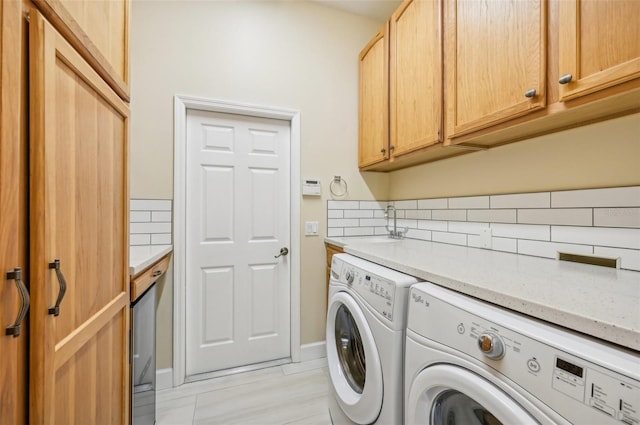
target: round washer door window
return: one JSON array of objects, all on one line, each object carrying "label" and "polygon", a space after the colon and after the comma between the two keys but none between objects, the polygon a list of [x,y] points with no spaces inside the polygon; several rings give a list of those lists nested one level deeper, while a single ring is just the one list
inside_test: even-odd
[{"label": "round washer door window", "polygon": [[378,416],[382,407],[383,391],[382,369],[377,348],[363,311],[352,296],[345,292],[337,292],[330,298],[327,318],[326,333],[327,355],[329,374],[336,396],[337,401],[344,413],[353,421],[360,424],[368,424],[374,422]]},{"label": "round washer door window", "polygon": [[413,424],[436,425],[508,425],[512,424],[527,425],[536,425],[540,424],[527,411],[502,390],[478,375],[461,367],[444,364],[438,364],[424,369],[415,377],[411,385],[407,399],[405,422]]}]

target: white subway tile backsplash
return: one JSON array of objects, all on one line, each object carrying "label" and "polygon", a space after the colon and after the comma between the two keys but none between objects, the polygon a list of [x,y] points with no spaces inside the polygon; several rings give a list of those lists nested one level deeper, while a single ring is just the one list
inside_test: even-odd
[{"label": "white subway tile backsplash", "polygon": [[171,233],[171,223],[130,223],[130,233],[132,234],[149,233],[147,234],[160,233]]},{"label": "white subway tile backsplash", "polygon": [[489,208],[489,196],[476,196],[474,197],[470,197],[450,198],[448,204],[448,208],[453,209],[484,209]]},{"label": "white subway tile backsplash", "polygon": [[591,226],[593,223],[593,216],[592,209],[585,208],[581,209],[521,209],[517,210],[517,222],[521,224],[541,224],[560,225]]},{"label": "white subway tile backsplash", "polygon": [[172,244],[172,200],[158,200],[130,199],[130,235],[129,239],[130,245],[141,245]]},{"label": "white subway tile backsplash", "polygon": [[151,245],[168,245],[172,243],[172,238],[170,233],[166,234],[152,234],[151,237]]},{"label": "white subway tile backsplash", "polygon": [[640,228],[640,208],[596,208],[593,210],[594,226],[605,227],[619,227]]},{"label": "white subway tile backsplash", "polygon": [[640,271],[640,250],[635,250],[594,246],[594,255],[613,258],[620,258],[620,268],[638,271]]},{"label": "white subway tile backsplash", "polygon": [[564,207],[640,207],[640,186],[625,187],[598,189],[575,190],[567,191],[552,192],[551,196],[553,208]]},{"label": "white subway tile backsplash", "polygon": [[387,206],[387,202],[369,201],[360,201],[360,205],[359,208],[362,209],[380,210],[384,210]]},{"label": "white subway tile backsplash", "polygon": [[518,254],[531,255],[537,257],[543,257],[556,259],[558,256],[558,252],[564,252],[572,254],[577,254],[588,255],[593,254],[593,247],[588,245],[579,245],[537,241],[519,240],[518,243]]},{"label": "white subway tile backsplash", "polygon": [[374,214],[373,215],[373,210],[344,210],[344,218],[373,218]]},{"label": "white subway tile backsplash", "polygon": [[489,228],[489,223],[457,222],[448,222],[448,232],[470,234],[479,235],[482,229],[486,229]]},{"label": "white subway tile backsplash", "polygon": [[593,254],[593,247],[588,245],[568,244],[561,243],[526,240],[518,240],[518,254],[528,255],[555,259],[558,258],[558,253],[560,252],[585,255],[589,255]]},{"label": "white subway tile backsplash", "polygon": [[131,199],[130,202],[130,211],[138,211],[142,210],[151,211],[172,211],[172,200],[162,200],[140,199]]},{"label": "white subway tile backsplash", "polygon": [[433,210],[432,213],[432,218],[435,220],[458,221],[467,221],[467,210]]},{"label": "white subway tile backsplash", "polygon": [[492,236],[513,238],[518,239],[542,240],[549,241],[550,239],[550,226],[538,225],[510,224],[495,223],[491,223]]},{"label": "white subway tile backsplash", "polygon": [[430,199],[418,200],[418,209],[448,209],[448,198],[437,198],[435,199]]},{"label": "white subway tile backsplash", "polygon": [[146,245],[150,245],[151,243],[151,235],[149,234],[130,234],[129,242],[131,246]]},{"label": "white subway tile backsplash", "polygon": [[490,209],[511,208],[549,208],[551,204],[550,199],[550,192],[541,192],[539,193],[509,194],[507,195],[494,195],[490,196]]},{"label": "white subway tile backsplash", "polygon": [[131,223],[138,222],[151,222],[151,212],[149,211],[131,211],[130,214],[130,221]]},{"label": "white subway tile backsplash", "polygon": [[328,226],[329,228],[334,227],[357,227],[359,224],[359,219],[328,219]]},{"label": "white subway tile backsplash", "polygon": [[402,201],[394,201],[393,203],[394,207],[398,210],[403,209],[418,209],[418,201],[416,200],[404,200]]},{"label": "white subway tile backsplash", "polygon": [[172,220],[172,213],[169,211],[152,211],[151,216],[151,221],[154,222],[171,222]]},{"label": "white subway tile backsplash", "polygon": [[372,227],[347,227],[345,228],[344,229],[344,236],[369,236],[374,235],[374,228]]},{"label": "white subway tile backsplash", "polygon": [[[401,230],[406,226],[410,229],[405,237],[481,248],[482,242],[479,233],[484,228],[490,227],[492,234],[492,250],[551,258],[556,258],[558,251],[581,254],[599,254],[605,256],[619,256],[622,269],[640,270],[640,185],[634,187],[531,193],[395,201],[389,202],[397,208],[397,225]],[[393,219],[385,218],[385,209],[388,203],[384,201],[327,201],[327,236],[387,235],[385,224],[393,225]],[[141,221],[143,215],[135,215]]]},{"label": "white subway tile backsplash", "polygon": [[552,241],[559,242],[596,245],[606,247],[628,248],[633,249],[640,249],[640,229],[612,228],[582,227],[560,226],[553,226],[551,231]]},{"label": "white subway tile backsplash", "polygon": [[418,229],[430,230],[435,231],[446,232],[448,229],[448,224],[446,221],[426,220],[418,220]]},{"label": "white subway tile backsplash", "polygon": [[328,209],[359,209],[360,207],[360,202],[358,201],[328,201]]},{"label": "white subway tile backsplash", "polygon": [[405,218],[410,219],[423,219],[428,220],[432,218],[432,211],[430,210],[407,210],[405,214]]},{"label": "white subway tile backsplash", "polygon": [[343,237],[344,235],[344,228],[328,228],[327,231],[327,236],[330,237]]},{"label": "white subway tile backsplash", "polygon": [[515,209],[480,209],[476,210],[469,210],[467,213],[467,220],[474,222],[485,222],[508,223],[516,223],[517,214]]},{"label": "white subway tile backsplash", "polygon": [[450,244],[459,245],[467,245],[467,235],[463,234],[452,233],[442,232],[432,232],[432,241]]}]

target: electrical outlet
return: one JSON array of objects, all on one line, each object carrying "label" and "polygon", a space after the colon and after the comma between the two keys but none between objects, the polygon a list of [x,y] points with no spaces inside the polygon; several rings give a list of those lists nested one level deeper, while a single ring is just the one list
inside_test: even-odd
[{"label": "electrical outlet", "polygon": [[482,248],[491,249],[492,247],[492,233],[491,228],[483,228],[485,229],[481,229],[479,236],[480,236],[480,247]]}]

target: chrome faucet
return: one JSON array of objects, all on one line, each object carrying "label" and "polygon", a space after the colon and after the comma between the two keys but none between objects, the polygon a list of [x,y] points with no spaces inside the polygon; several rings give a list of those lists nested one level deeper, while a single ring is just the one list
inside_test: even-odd
[{"label": "chrome faucet", "polygon": [[396,210],[394,206],[389,204],[385,210],[385,217],[388,221],[389,217],[389,213],[393,211],[393,230],[390,229],[388,224],[385,226],[387,231],[389,232],[389,237],[396,239],[402,239],[409,229],[405,226],[403,230],[397,230],[397,214]]}]

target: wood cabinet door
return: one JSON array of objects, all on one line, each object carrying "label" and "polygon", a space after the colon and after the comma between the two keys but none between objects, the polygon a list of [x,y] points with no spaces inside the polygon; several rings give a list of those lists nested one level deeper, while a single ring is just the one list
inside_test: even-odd
[{"label": "wood cabinet door", "polygon": [[392,16],[390,24],[390,148],[392,157],[394,157],[441,142],[442,120],[442,69],[441,0],[406,0]]},{"label": "wood cabinet door", "polygon": [[389,55],[388,38],[389,25],[388,21],[362,51],[359,56],[359,167],[364,167],[381,162],[389,158],[389,114],[388,103],[389,99],[388,84]]},{"label": "wood cabinet door", "polygon": [[[559,4],[559,75],[564,84],[560,85],[560,100],[567,100],[640,77],[640,0],[562,0]],[[566,76],[572,76],[564,81],[561,78]]]},{"label": "wood cabinet door", "polygon": [[503,0],[481,1],[455,0],[445,2],[445,47],[446,109],[447,137],[455,137],[496,124],[544,107],[546,103],[546,0],[525,0],[511,1]]},{"label": "wood cabinet door", "polygon": [[19,335],[15,326],[24,314],[21,292],[15,269],[20,267],[21,281],[27,287],[29,282],[27,257],[28,241],[27,223],[28,213],[27,199],[28,183],[28,164],[27,160],[28,146],[25,109],[28,104],[26,100],[26,59],[22,48],[23,30],[22,4],[17,1],[1,1],[0,6],[0,272],[2,276],[0,293],[0,424],[24,424],[27,419],[27,347],[29,336],[29,328],[26,318],[20,323]]},{"label": "wood cabinet door", "polygon": [[[30,163],[31,167],[30,260],[32,297],[30,347],[30,422],[36,424],[113,424],[129,422],[129,290],[128,267],[128,107],[35,8],[30,10]],[[62,280],[66,281],[66,292],[59,305],[59,315],[53,308],[59,299]],[[60,270],[55,269],[55,260],[59,260]]]}]

